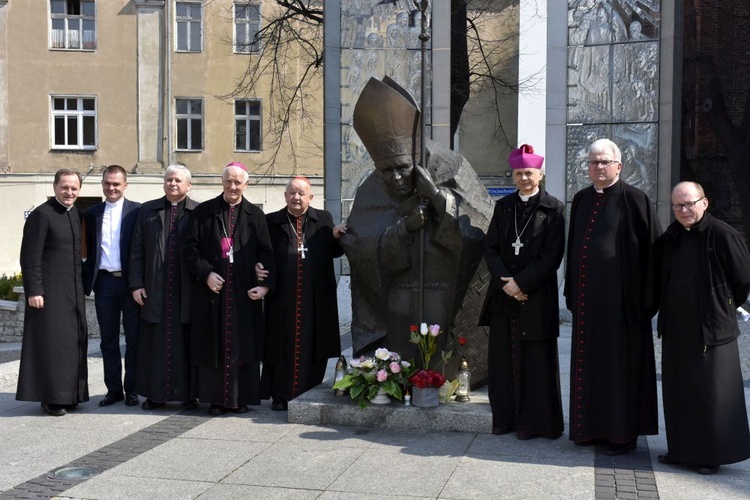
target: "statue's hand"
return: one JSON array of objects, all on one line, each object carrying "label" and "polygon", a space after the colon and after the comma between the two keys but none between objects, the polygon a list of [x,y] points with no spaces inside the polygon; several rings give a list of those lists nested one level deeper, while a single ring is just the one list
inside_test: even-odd
[{"label": "statue's hand", "polygon": [[415,232],[419,230],[424,226],[426,221],[425,216],[426,206],[420,205],[413,209],[413,211],[409,215],[405,217],[405,225],[408,232]]}]

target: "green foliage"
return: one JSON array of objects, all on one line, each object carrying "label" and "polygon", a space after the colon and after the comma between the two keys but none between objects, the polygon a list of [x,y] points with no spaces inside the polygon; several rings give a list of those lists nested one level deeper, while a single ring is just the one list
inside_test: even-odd
[{"label": "green foliage", "polygon": [[22,278],[20,273],[9,276],[4,273],[0,276],[0,300],[7,300],[14,301],[18,300],[18,294],[12,291],[14,287],[22,285]]}]

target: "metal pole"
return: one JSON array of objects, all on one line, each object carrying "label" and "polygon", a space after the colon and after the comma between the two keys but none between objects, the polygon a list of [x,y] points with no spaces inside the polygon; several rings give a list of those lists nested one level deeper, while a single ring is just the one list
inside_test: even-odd
[{"label": "metal pole", "polygon": [[[430,36],[427,31],[427,18],[428,0],[413,0],[415,5],[421,12],[421,30],[419,38],[421,42],[421,79],[420,112],[421,123],[420,134],[420,154],[419,165],[426,170],[426,88],[426,62],[427,44],[430,39]],[[424,279],[425,257],[425,231],[423,226],[420,231],[420,248],[419,271],[419,297],[418,312],[420,325],[424,320]],[[426,365],[423,369],[430,369]]]}]

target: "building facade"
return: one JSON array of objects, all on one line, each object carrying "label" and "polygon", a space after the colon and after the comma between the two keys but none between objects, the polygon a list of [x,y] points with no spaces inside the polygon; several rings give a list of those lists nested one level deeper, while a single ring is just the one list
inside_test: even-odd
[{"label": "building facade", "polygon": [[[291,174],[305,174],[313,180],[314,190],[322,191],[322,128],[315,125],[317,109],[322,118],[322,78],[307,80],[306,97],[311,104],[304,113],[292,112],[289,122],[278,132],[269,127],[275,106],[271,80],[275,74],[270,71],[246,85],[248,69],[275,62],[256,36],[274,16],[275,2],[218,0],[0,0],[0,208],[6,221],[0,229],[0,272],[18,271],[18,251],[25,214],[52,195],[52,175],[60,168],[71,168],[86,175],[80,201],[84,204],[101,200],[100,173],[103,166],[119,163],[130,173],[127,197],[142,202],[162,195],[161,185],[164,168],[171,163],[182,162],[194,173],[192,196],[201,201],[218,193],[221,168],[230,161],[242,161],[252,171],[248,199],[268,209],[283,206],[283,185]],[[306,69],[304,60],[286,52],[278,70],[292,82]]]}]

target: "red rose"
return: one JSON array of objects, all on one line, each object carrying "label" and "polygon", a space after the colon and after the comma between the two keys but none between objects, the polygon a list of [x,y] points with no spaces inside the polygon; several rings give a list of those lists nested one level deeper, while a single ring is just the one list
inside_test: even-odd
[{"label": "red rose", "polygon": [[458,338],[458,343],[460,346],[464,346],[467,344],[467,340],[466,337],[460,336]]},{"label": "red rose", "polygon": [[413,325],[413,324],[409,326],[410,333],[411,332],[417,332],[419,328],[418,327],[417,325]]}]

